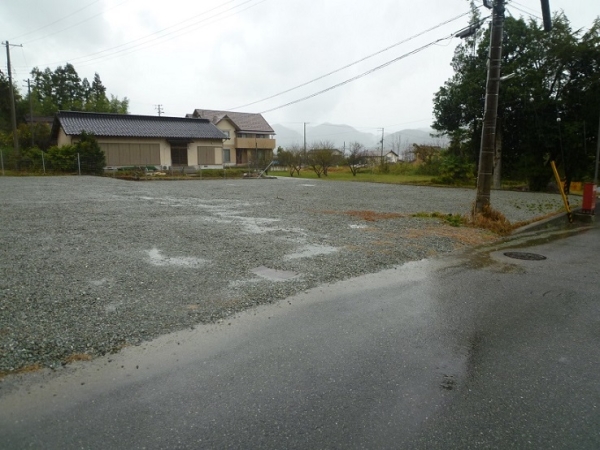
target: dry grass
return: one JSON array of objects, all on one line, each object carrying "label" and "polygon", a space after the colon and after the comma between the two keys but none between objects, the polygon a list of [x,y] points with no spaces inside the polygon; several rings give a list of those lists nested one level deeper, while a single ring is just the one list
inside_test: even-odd
[{"label": "dry grass", "polygon": [[497,239],[497,236],[488,232],[471,228],[459,227],[443,224],[431,225],[424,227],[411,229],[407,230],[401,234],[402,237],[410,239],[418,239],[430,236],[446,237],[457,243],[457,246],[476,246],[488,243]]},{"label": "dry grass", "polygon": [[82,361],[88,361],[92,360],[92,356],[88,354],[82,353],[76,353],[78,354],[74,354],[70,355],[62,361],[63,365],[64,365],[75,362]]},{"label": "dry grass", "polygon": [[360,219],[370,222],[374,222],[382,220],[387,220],[405,217],[406,215],[398,213],[384,213],[368,210],[361,210],[339,211],[325,210],[327,211],[320,211],[325,214],[341,214],[346,215]]},{"label": "dry grass", "polygon": [[29,373],[38,371],[42,369],[44,367],[40,364],[36,363],[36,364],[25,366],[20,368],[13,371],[0,371],[0,380],[5,377],[9,375],[13,375]]},{"label": "dry grass", "polygon": [[504,236],[510,234],[516,227],[515,225],[511,224],[509,220],[501,213],[495,210],[488,205],[486,205],[481,213],[474,212],[471,217],[467,219],[467,225],[491,231],[499,235]]}]

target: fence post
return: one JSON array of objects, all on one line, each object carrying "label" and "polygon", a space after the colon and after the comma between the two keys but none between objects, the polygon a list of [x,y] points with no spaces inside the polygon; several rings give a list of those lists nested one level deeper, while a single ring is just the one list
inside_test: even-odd
[{"label": "fence post", "polygon": [[45,166],[44,153],[42,150],[41,154],[43,167],[43,173],[46,174]]},{"label": "fence post", "polygon": [[78,173],[80,177],[81,175],[81,168],[80,159],[80,155],[78,152],[77,156],[78,168]]}]

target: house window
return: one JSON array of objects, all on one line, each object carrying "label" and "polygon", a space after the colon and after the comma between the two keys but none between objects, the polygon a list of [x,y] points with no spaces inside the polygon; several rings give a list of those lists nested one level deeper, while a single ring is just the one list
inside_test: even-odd
[{"label": "house window", "polygon": [[223,149],[223,163],[229,163],[231,162],[230,149]]},{"label": "house window", "polygon": [[230,131],[228,130],[221,130],[223,134],[224,133],[226,136],[228,140],[230,137]]}]

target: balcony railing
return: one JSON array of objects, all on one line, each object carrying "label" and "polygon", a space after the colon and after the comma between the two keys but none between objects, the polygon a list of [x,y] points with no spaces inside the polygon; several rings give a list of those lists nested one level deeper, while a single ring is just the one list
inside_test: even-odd
[{"label": "balcony railing", "polygon": [[261,138],[236,138],[235,143],[236,148],[255,149],[253,148],[262,149],[275,149],[276,143],[275,139]]}]

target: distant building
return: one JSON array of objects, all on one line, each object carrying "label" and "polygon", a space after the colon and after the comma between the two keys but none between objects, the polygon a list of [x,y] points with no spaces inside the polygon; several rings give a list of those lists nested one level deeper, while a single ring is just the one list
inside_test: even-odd
[{"label": "distant building", "polygon": [[[366,157],[370,160],[372,164],[381,164],[382,155],[380,150],[372,150],[366,152]],[[395,164],[400,160],[399,156],[396,152],[392,151],[388,151],[383,153],[383,157],[384,161],[390,164]]]},{"label": "distant building", "polygon": [[107,167],[138,166],[154,166],[158,168],[180,167],[178,168],[223,167],[223,141],[228,137],[208,120],[199,119],[103,113],[59,111],[54,118],[51,134],[53,140],[59,146],[69,145],[77,142],[82,132],[93,134],[105,154]]},{"label": "distant building", "polygon": [[223,143],[223,158],[224,164],[239,165],[247,165],[254,161],[270,161],[273,157],[273,151],[276,147],[276,142],[274,138],[275,132],[261,114],[255,113],[248,113],[214,110],[196,109],[189,117],[207,119],[228,137]]}]

